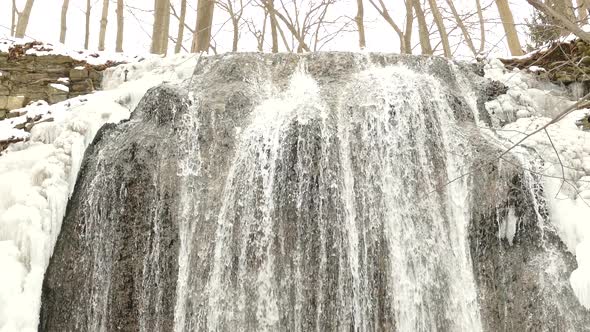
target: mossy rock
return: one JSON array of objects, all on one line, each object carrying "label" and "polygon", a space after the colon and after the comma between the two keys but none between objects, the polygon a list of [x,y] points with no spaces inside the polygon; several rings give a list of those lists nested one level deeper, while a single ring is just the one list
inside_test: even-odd
[{"label": "mossy rock", "polygon": [[580,126],[582,130],[590,130],[590,114],[586,114],[584,117],[576,121],[576,124],[579,128]]}]

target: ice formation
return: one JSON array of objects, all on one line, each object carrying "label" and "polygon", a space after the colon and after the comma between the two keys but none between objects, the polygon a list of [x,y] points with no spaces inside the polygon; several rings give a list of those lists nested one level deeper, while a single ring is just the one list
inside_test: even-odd
[{"label": "ice formation", "polygon": [[[570,282],[581,304],[590,310],[590,132],[581,130],[574,122],[589,113],[589,109],[581,109],[573,112],[560,121],[548,127],[547,132],[542,131],[526,139],[516,151],[530,158],[530,162],[542,167],[540,173],[544,180],[544,190],[551,221],[557,229],[562,240],[576,257],[579,268],[571,274]],[[493,60],[486,66],[486,76],[505,84],[508,88],[507,94],[486,104],[487,109],[493,113],[494,121],[497,126],[504,125],[495,133],[504,139],[507,147],[519,141],[527,134],[544,125],[560,112],[574,103],[565,97],[564,89],[550,84],[536,81],[534,77],[519,70],[507,71],[499,60]]]}]

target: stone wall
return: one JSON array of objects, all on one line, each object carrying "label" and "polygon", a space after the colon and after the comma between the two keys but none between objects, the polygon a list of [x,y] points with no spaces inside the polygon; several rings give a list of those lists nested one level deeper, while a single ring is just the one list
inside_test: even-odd
[{"label": "stone wall", "polygon": [[100,87],[103,67],[89,65],[82,61],[76,60],[64,55],[23,55],[15,57],[8,53],[0,53],[0,120],[15,113],[9,113],[10,110],[21,108],[30,102],[38,100],[44,100],[51,104],[56,103],[80,95],[89,93]]}]

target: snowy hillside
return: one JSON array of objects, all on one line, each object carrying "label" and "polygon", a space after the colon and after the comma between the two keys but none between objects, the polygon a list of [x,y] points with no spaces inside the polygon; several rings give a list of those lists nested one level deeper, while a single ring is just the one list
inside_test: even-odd
[{"label": "snowy hillside", "polygon": [[[178,55],[163,59],[156,56],[150,56],[140,62],[132,62],[106,71],[103,84],[106,90],[68,100],[54,105],[48,105],[43,102],[35,103],[22,110],[14,110],[25,115],[0,121],[0,138],[19,137],[27,140],[11,145],[0,157],[0,246],[0,267],[4,272],[0,274],[0,332],[36,331],[43,276],[58,235],[68,199],[73,189],[85,148],[93,139],[97,131],[105,123],[125,120],[148,89],[164,81],[179,82],[191,76],[197,60],[197,55]],[[37,123],[30,133],[13,127],[19,123],[26,122],[26,116],[38,118]],[[126,69],[128,81],[124,82]]]}]

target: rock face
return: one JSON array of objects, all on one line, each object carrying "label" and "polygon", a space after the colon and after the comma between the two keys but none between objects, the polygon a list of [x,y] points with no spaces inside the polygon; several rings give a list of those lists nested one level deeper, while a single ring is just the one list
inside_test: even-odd
[{"label": "rock face", "polygon": [[128,122],[103,128],[87,152],[44,283],[39,330],[237,331],[242,330],[297,331],[319,330],[386,331],[543,331],[588,330],[590,314],[578,304],[566,279],[575,264],[545,219],[540,184],[518,166],[518,159],[494,160],[498,150],[483,137],[476,123],[490,118],[480,106],[501,89],[473,73],[470,69],[443,59],[376,54],[324,53],[303,55],[244,54],[202,58],[191,80],[181,87],[162,86],[149,91]]},{"label": "rock face", "polygon": [[[48,278],[44,290],[46,306],[42,309],[41,330],[56,330],[65,331],[78,330],[97,331],[101,329],[131,331],[141,328],[147,331],[164,330],[173,324],[172,314],[174,309],[179,237],[175,206],[178,196],[178,180],[174,162],[177,158],[174,142],[168,139],[174,135],[174,128],[170,120],[163,122],[156,112],[171,114],[178,108],[187,110],[186,99],[168,88],[162,87],[148,92],[139,106],[142,112],[135,112],[130,120],[116,128],[112,125],[102,128],[86,154],[108,155],[104,162],[84,164],[80,171],[80,180],[76,185],[76,191],[85,192],[101,191],[97,196],[73,196],[68,206],[67,216],[64,221],[69,224],[60,234],[60,245],[54,249],[54,262],[47,271],[48,275],[60,275],[65,278]],[[121,140],[125,145],[112,146],[107,143],[112,140]],[[75,277],[79,273],[87,274],[84,278]],[[111,301],[111,296],[118,299],[115,303]],[[72,320],[61,320],[69,315]],[[130,127],[121,131],[123,125]],[[70,304],[62,307],[64,301]],[[137,136],[140,132],[148,135]]]},{"label": "rock face", "polygon": [[2,111],[20,108],[26,105],[31,101],[44,100],[51,104],[80,95],[89,93],[99,88],[102,78],[102,72],[93,66],[88,66],[84,62],[73,59],[67,56],[57,55],[45,55],[41,56],[31,55],[21,55],[13,58],[9,53],[0,53],[0,120],[3,120]]}]

